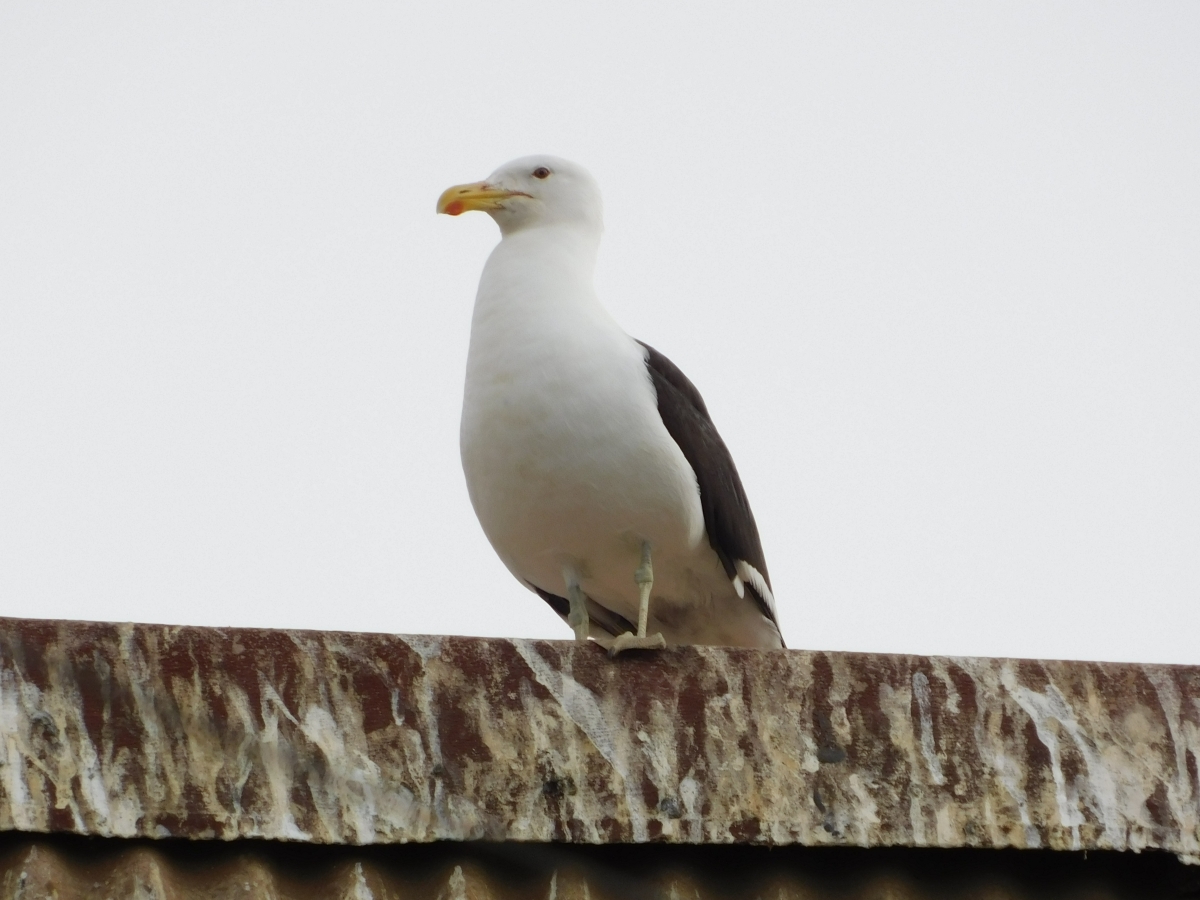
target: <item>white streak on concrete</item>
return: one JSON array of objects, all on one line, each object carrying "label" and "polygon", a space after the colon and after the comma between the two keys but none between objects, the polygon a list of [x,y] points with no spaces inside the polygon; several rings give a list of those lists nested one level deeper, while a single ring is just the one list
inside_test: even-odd
[{"label": "white streak on concrete", "polygon": [[[319,786],[330,793],[344,820],[354,832],[354,841],[360,844],[373,842],[375,835],[375,819],[376,815],[375,790],[380,784],[379,767],[356,750],[348,748],[343,737],[344,732],[327,709],[313,705],[308,708],[301,726],[302,732],[326,757],[328,768],[324,780],[331,783]],[[338,822],[327,822],[327,830],[333,835],[340,831]],[[318,813],[325,819],[327,809],[324,805],[318,805]]]},{"label": "white streak on concrete", "polygon": [[913,840],[913,845],[919,847],[928,846],[922,804],[915,791],[910,796],[909,811],[910,826],[912,830]]},{"label": "white streak on concrete", "polygon": [[527,641],[515,641],[516,649],[529,666],[538,682],[549,691],[571,721],[580,728],[603,758],[624,778],[628,777],[626,766],[617,751],[612,735],[612,730],[595,695],[566,672],[560,672],[543,658]]},{"label": "white streak on concrete", "polygon": [[[1085,787],[1092,807],[1104,830],[1106,842],[1115,849],[1124,849],[1128,844],[1124,823],[1135,816],[1126,816],[1121,799],[1125,785],[1118,786],[1114,772],[1100,757],[1093,738],[1084,731],[1065,698],[1053,683],[1049,683],[1045,693],[1039,693],[1017,683],[1011,669],[1006,667],[1002,677],[1004,687],[1032,720],[1039,738],[1049,751],[1061,823],[1071,829],[1074,850],[1081,847],[1079,826],[1086,822],[1080,809],[1079,787]],[[1071,739],[1084,761],[1087,772],[1084,785],[1067,785],[1061,764],[1061,753],[1056,733],[1049,726],[1049,721],[1056,721]]]},{"label": "white streak on concrete", "polygon": [[854,815],[855,821],[855,826],[867,834],[880,824],[876,802],[863,778],[857,773],[852,773],[847,780],[848,785],[858,802]]},{"label": "white streak on concrete", "polygon": [[442,641],[436,636],[412,636],[405,639],[406,644],[421,657],[423,665],[419,695],[415,697],[424,727],[433,776],[433,792],[431,804],[435,820],[436,834],[440,837],[450,837],[454,831],[454,817],[444,781],[444,763],[437,717],[437,709],[433,689],[433,681],[429,673],[430,664],[441,657]]},{"label": "white streak on concrete", "polygon": [[5,738],[0,748],[0,765],[3,769],[3,783],[5,787],[14,828],[18,830],[33,830],[32,806],[24,774],[25,767],[19,732],[21,724],[25,718],[18,702],[18,690],[15,677],[11,670],[2,670],[0,674],[0,732]]},{"label": "white streak on concrete", "polygon": [[612,728],[596,696],[574,679],[569,670],[559,671],[538,653],[531,642],[526,640],[514,640],[514,645],[539,682],[554,698],[569,719],[580,728],[596,749],[622,779],[634,842],[645,842],[648,838],[647,821],[640,796],[635,795],[635,787],[631,782],[626,764],[613,739]]},{"label": "white streak on concrete", "polygon": [[1199,786],[1194,785],[1186,762],[1187,736],[1181,726],[1182,716],[1182,699],[1176,683],[1163,669],[1153,666],[1147,666],[1145,671],[1157,694],[1172,742],[1175,760],[1175,778],[1165,779],[1170,809],[1179,822],[1184,852],[1193,855],[1200,855],[1200,809],[1194,801]]},{"label": "white streak on concrete", "polygon": [[684,820],[687,824],[688,830],[688,839],[693,842],[700,842],[705,839],[701,811],[701,797],[702,789],[700,783],[693,777],[693,773],[690,771],[679,783],[680,799],[683,805],[685,813]]},{"label": "white streak on concrete", "polygon": [[271,809],[277,812],[278,820],[271,829],[278,831],[286,840],[312,840],[312,836],[298,827],[291,810],[291,794],[295,776],[291,762],[290,742],[280,736],[280,714],[294,725],[300,725],[273,687],[262,678],[260,685],[262,696],[261,711],[264,724],[259,737],[260,756],[267,779],[272,801]]},{"label": "white streak on concrete", "polygon": [[931,691],[927,677],[923,672],[918,671],[913,674],[912,679],[913,690],[917,701],[920,725],[920,747],[934,784],[940,786],[945,785],[945,778],[936,750],[933,732]]},{"label": "white streak on concrete", "polygon": [[[1024,835],[1025,848],[1036,849],[1042,846],[1041,834],[1033,823],[1026,794],[1021,785],[1023,766],[1006,752],[1001,742],[994,740],[987,727],[988,704],[978,703],[976,718],[973,726],[974,742],[984,763],[991,768],[1015,805]],[[975,668],[971,660],[959,658],[955,661],[969,673]],[[991,810],[990,804],[985,820],[990,823],[994,823],[997,813]],[[985,683],[976,671],[972,676],[977,687]]]}]

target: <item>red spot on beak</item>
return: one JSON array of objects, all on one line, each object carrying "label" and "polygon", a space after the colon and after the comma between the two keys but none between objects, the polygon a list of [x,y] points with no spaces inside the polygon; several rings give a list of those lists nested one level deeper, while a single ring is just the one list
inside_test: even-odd
[{"label": "red spot on beak", "polygon": [[449,202],[445,208],[444,212],[451,216],[456,216],[461,214],[464,210],[464,206],[463,202],[459,200]]}]

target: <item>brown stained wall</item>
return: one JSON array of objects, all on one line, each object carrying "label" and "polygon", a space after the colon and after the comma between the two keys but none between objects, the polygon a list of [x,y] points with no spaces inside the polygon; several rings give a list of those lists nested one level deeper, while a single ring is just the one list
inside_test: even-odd
[{"label": "brown stained wall", "polygon": [[262,838],[348,844],[443,840],[809,844],[814,845],[1168,850],[1189,859],[1200,858],[1200,669],[1187,667],[690,648],[609,660],[599,647],[557,642],[50,622],[0,619],[0,830],[53,831],[116,837]]}]

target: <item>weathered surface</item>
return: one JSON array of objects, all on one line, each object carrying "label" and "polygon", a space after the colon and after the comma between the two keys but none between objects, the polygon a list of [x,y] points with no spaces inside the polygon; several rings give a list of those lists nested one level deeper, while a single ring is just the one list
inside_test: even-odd
[{"label": "weathered surface", "polygon": [[598,647],[555,642],[72,623],[0,619],[0,830],[61,831],[95,835],[236,839],[250,837],[351,844],[440,840],[815,844],[1166,850],[1194,860],[1200,853],[1200,669],[1188,667],[685,648],[611,661]]}]

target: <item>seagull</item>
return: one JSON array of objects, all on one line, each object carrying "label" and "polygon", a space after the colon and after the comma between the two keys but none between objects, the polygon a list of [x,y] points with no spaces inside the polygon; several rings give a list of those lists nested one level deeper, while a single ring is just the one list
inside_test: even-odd
[{"label": "seagull", "polygon": [[484,181],[450,187],[438,199],[437,211],[454,217],[472,209],[488,213],[500,228],[501,239],[484,266],[473,310],[460,433],[460,451],[470,499],[487,538],[509,571],[571,626],[577,641],[595,640],[614,656],[627,650],[691,644],[773,648],[784,647],[759,532],[735,465],[696,387],[664,354],[627,334],[600,303],[592,281],[603,227],[601,194],[595,179],[580,165],[552,156],[528,156],[503,165]]}]

